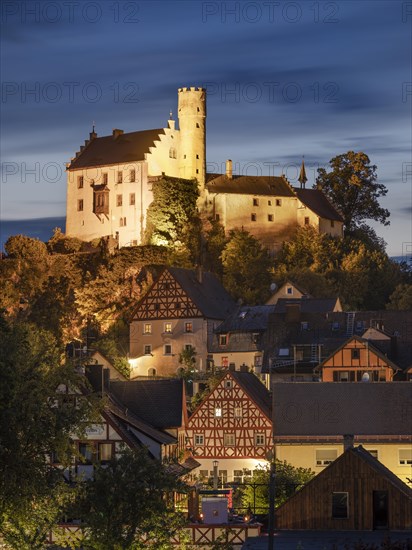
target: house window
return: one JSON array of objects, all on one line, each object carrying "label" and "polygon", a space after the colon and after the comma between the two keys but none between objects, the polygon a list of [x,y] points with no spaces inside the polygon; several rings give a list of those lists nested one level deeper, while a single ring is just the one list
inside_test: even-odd
[{"label": "house window", "polygon": [[154,310],[156,311],[160,310],[160,304],[158,303],[154,303]]},{"label": "house window", "polygon": [[135,169],[131,169],[130,172],[130,182],[135,182],[136,180],[136,171]]},{"label": "house window", "polygon": [[215,417],[222,417],[222,408],[220,407],[216,407],[215,410]]},{"label": "house window", "polygon": [[116,195],[116,205],[117,207],[121,207],[122,205],[122,196],[123,195],[120,194]]},{"label": "house window", "polygon": [[253,206],[259,206],[259,199],[255,198],[253,200]]},{"label": "house window", "polygon": [[256,222],[257,216],[256,218],[256,213],[252,213],[251,216],[251,221]]},{"label": "house window", "polygon": [[180,309],[181,307],[181,306],[180,302],[176,302],[175,305],[175,309]]},{"label": "house window", "polygon": [[224,445],[227,446],[235,446],[235,434],[231,433],[225,433],[224,436]]},{"label": "house window", "polygon": [[156,369],[154,368],[149,368],[148,371],[148,376],[153,377],[157,376],[156,375]]},{"label": "house window", "polygon": [[130,193],[129,198],[129,204],[133,206],[135,205],[135,193]]},{"label": "house window", "polygon": [[282,200],[280,199],[276,199],[276,206],[281,206],[282,204]]},{"label": "house window", "polygon": [[273,222],[274,220],[274,216],[272,214],[268,214],[268,220],[269,222]]},{"label": "house window", "polygon": [[265,434],[263,433],[256,433],[255,436],[255,445],[258,446],[264,446],[265,444]]},{"label": "house window", "polygon": [[402,465],[408,465],[408,466],[412,465],[412,448],[410,449],[400,449],[399,452],[399,464]]},{"label": "house window", "polygon": [[219,345],[222,346],[226,346],[227,344],[227,334],[220,334],[219,337]]},{"label": "house window", "polygon": [[84,186],[84,177],[82,176],[78,176],[77,179],[77,185],[78,189],[82,189]]},{"label": "house window", "polygon": [[123,173],[122,171],[118,171],[117,174],[117,180],[116,180],[118,184],[121,184],[123,181]]},{"label": "house window", "polygon": [[233,473],[233,481],[236,483],[242,483],[243,479],[243,470],[234,470]]},{"label": "house window", "polygon": [[112,458],[112,453],[113,449],[112,447],[112,443],[100,443],[99,446],[99,460],[102,462],[106,462],[111,460]]},{"label": "house window", "polygon": [[286,293],[289,295],[293,295],[293,288],[292,286],[288,286],[286,289]]},{"label": "house window", "polygon": [[83,199],[79,199],[77,205],[77,210],[79,211],[83,211],[84,205]]},{"label": "house window", "polygon": [[79,453],[81,457],[81,462],[84,464],[91,464],[93,461],[95,449],[94,450],[94,445],[91,443],[79,443]]},{"label": "house window", "polygon": [[227,368],[229,363],[228,358],[229,357],[222,357],[221,360],[221,366]]},{"label": "house window", "polygon": [[167,333],[172,333],[172,323],[170,322],[166,322],[164,325],[164,332]]},{"label": "house window", "polygon": [[164,355],[172,355],[172,348],[171,344],[165,344],[164,347]]},{"label": "house window", "polygon": [[353,371],[333,371],[333,381],[336,382],[354,382],[355,380],[355,372]]},{"label": "house window", "polygon": [[332,519],[344,519],[348,518],[348,492],[332,492]]},{"label": "house window", "polygon": [[305,217],[304,220],[304,224],[305,226],[309,225],[310,222],[309,217]]},{"label": "house window", "polygon": [[279,357],[289,357],[290,353],[290,349],[288,348],[280,348],[278,354]]},{"label": "house window", "polygon": [[374,449],[373,450],[369,449],[365,449],[375,458],[378,459],[378,450]]},{"label": "house window", "polygon": [[103,175],[101,176],[103,176],[102,180],[104,185],[107,185],[108,183],[108,173],[103,173]]},{"label": "house window", "polygon": [[150,323],[146,323],[144,324],[143,333],[146,334],[151,334],[152,330],[152,325]]},{"label": "house window", "polygon": [[232,380],[226,380],[224,384],[225,389],[231,389],[232,387]]},{"label": "house window", "polygon": [[185,332],[188,333],[192,333],[193,331],[193,324],[190,322],[186,322],[185,325]]},{"label": "house window", "polygon": [[356,348],[355,348],[351,350],[351,354],[352,360],[359,360],[360,358],[360,349]]},{"label": "house window", "polygon": [[301,330],[304,331],[308,330],[309,328],[309,323],[306,321],[302,321],[301,324]]},{"label": "house window", "polygon": [[204,435],[202,434],[195,434],[194,437],[194,445],[197,446],[203,446],[204,444]]},{"label": "house window", "polygon": [[152,346],[150,344],[146,344],[144,347],[144,355],[151,355],[152,350]]},{"label": "house window", "polygon": [[337,450],[335,449],[317,449],[316,452],[316,466],[325,466],[331,463],[336,460],[337,456]]},{"label": "house window", "polygon": [[332,331],[338,331],[340,328],[340,323],[338,322],[333,322],[332,325]]},{"label": "house window", "polygon": [[234,417],[237,418],[241,418],[243,417],[242,408],[240,407],[235,407],[234,410]]}]

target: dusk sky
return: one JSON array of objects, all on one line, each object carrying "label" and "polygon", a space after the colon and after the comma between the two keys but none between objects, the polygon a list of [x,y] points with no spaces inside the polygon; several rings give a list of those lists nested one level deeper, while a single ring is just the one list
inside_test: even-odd
[{"label": "dusk sky", "polygon": [[175,114],[179,86],[207,86],[207,161],[210,172],[219,170],[227,157],[233,160],[236,173],[281,175],[282,171],[295,186],[299,167],[304,154],[309,186],[313,185],[317,168],[335,156],[351,150],[365,152],[377,167],[379,181],[388,188],[388,196],[380,203],[391,211],[390,227],[374,226],[378,234],[386,240],[390,256],[412,251],[412,2],[391,0],[318,2],[312,0],[297,2],[270,1],[254,2],[141,1],[131,2],[73,0],[20,2],[2,1],[1,69],[2,85],[1,120],[1,219],[8,220],[65,216],[66,164],[87,138],[95,120],[97,135],[108,135],[116,127],[128,132],[165,126],[171,110]]}]

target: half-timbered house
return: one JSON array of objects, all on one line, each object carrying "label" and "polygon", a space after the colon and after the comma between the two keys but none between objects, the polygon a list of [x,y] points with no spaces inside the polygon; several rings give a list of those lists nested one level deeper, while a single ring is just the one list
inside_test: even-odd
[{"label": "half-timbered house", "polygon": [[236,307],[235,303],[214,274],[199,269],[195,270],[167,267],[162,273],[136,307],[130,327],[130,351],[131,379],[140,376],[175,376],[183,366],[179,361],[179,355],[184,350],[194,350],[195,367],[198,372],[205,371],[207,366],[208,346],[212,338],[214,328],[222,322],[231,311]]},{"label": "half-timbered house", "polygon": [[379,529],[412,530],[412,489],[403,482],[361,446],[355,448],[350,447],[337,459],[304,486],[276,510],[277,519],[276,524],[278,529],[345,530],[366,530]]},{"label": "half-timbered house", "polygon": [[219,485],[229,482],[243,482],[244,478],[252,475],[255,468],[266,463],[267,454],[272,447],[271,394],[255,375],[249,372],[235,371],[230,369],[212,391],[193,412],[188,421],[186,432],[186,444],[195,460],[201,464],[195,472],[203,481],[214,475],[213,461],[218,461]]}]

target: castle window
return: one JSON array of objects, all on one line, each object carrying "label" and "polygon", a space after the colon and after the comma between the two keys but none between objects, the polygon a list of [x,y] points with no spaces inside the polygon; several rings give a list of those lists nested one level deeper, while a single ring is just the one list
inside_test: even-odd
[{"label": "castle window", "polygon": [[122,206],[122,196],[123,195],[119,194],[117,195],[116,196],[116,206],[118,207]]},{"label": "castle window", "polygon": [[251,216],[251,221],[256,222],[257,217],[256,214],[257,213],[252,213]]},{"label": "castle window", "polygon": [[274,220],[274,218],[272,214],[268,214],[268,220],[269,222],[273,222]]},{"label": "castle window", "polygon": [[133,206],[135,205],[135,193],[130,193],[129,198],[129,204]]},{"label": "castle window", "polygon": [[149,323],[145,323],[144,326],[143,333],[146,334],[151,334],[152,330],[152,325]]},{"label": "castle window", "polygon": [[172,146],[169,150],[169,158],[176,159],[177,157],[176,153],[176,149],[173,147]]},{"label": "castle window", "polygon": [[84,185],[84,177],[82,176],[78,176],[77,179],[77,185],[78,189],[82,189]]},{"label": "castle window", "polygon": [[226,346],[227,344],[227,334],[220,334],[219,337],[219,345],[222,346]]},{"label": "castle window", "polygon": [[305,217],[304,220],[304,224],[305,226],[309,225],[310,222],[309,217]]},{"label": "castle window", "polygon": [[199,172],[198,168],[197,170],[196,168],[196,174],[200,173]]},{"label": "castle window", "polygon": [[117,174],[117,183],[119,184],[123,182],[123,173],[122,171],[118,171]]},{"label": "castle window", "polygon": [[126,217],[121,217],[120,220],[120,226],[122,227],[126,226]]},{"label": "castle window", "polygon": [[103,173],[103,184],[106,185],[107,185],[108,181],[108,173]]},{"label": "castle window", "polygon": [[183,155],[183,158],[186,159],[186,155],[187,154]]},{"label": "castle window", "polygon": [[270,200],[268,200],[268,206],[272,206],[272,201]]},{"label": "castle window", "polygon": [[156,369],[154,368],[149,368],[148,371],[148,376],[153,377],[157,376],[156,375]]},{"label": "castle window", "polygon": [[150,344],[146,344],[145,346],[144,344],[144,355],[151,355],[152,350],[152,346]]},{"label": "castle window", "polygon": [[164,325],[164,332],[167,333],[172,333],[172,323],[170,322],[166,322]]},{"label": "castle window", "polygon": [[196,159],[199,159],[199,155],[197,153],[196,155]]},{"label": "castle window", "polygon": [[131,169],[130,172],[130,182],[135,182],[136,180],[136,171],[135,169]]},{"label": "castle window", "polygon": [[83,205],[84,207],[83,199],[79,199],[77,205],[77,210],[79,211],[83,211]]},{"label": "castle window", "polygon": [[255,198],[253,200],[253,206],[259,206],[259,199]]},{"label": "castle window", "polygon": [[215,216],[215,221],[219,221],[218,222],[220,221],[220,216],[221,215],[217,214]]},{"label": "castle window", "polygon": [[281,206],[282,204],[282,199],[276,199],[276,206]]},{"label": "castle window", "polygon": [[96,214],[109,214],[109,190],[102,185],[98,186],[94,186],[93,191],[93,212]]},{"label": "castle window", "polygon": [[196,128],[200,128],[199,123],[196,123]]},{"label": "castle window", "polygon": [[172,355],[172,348],[171,344],[165,344],[164,347],[164,355]]}]

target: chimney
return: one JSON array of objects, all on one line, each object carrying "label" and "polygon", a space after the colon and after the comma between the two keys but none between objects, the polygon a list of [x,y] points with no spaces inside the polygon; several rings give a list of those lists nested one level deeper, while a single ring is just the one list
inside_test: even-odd
[{"label": "chimney", "polygon": [[226,159],[226,176],[228,179],[232,179],[233,177],[233,171],[232,160],[228,159],[227,161]]},{"label": "chimney", "polygon": [[125,132],[124,131],[120,129],[113,129],[113,138],[116,139],[121,135]]},{"label": "chimney", "polygon": [[239,371],[242,372],[249,372],[248,366],[244,363],[241,365],[240,366]]},{"label": "chimney", "polygon": [[230,363],[228,367],[228,370],[232,372],[233,372],[237,369],[235,369],[235,365],[234,363]]},{"label": "chimney", "polygon": [[350,434],[345,434],[343,437],[343,441],[344,451],[346,451],[354,446],[354,435]]}]

